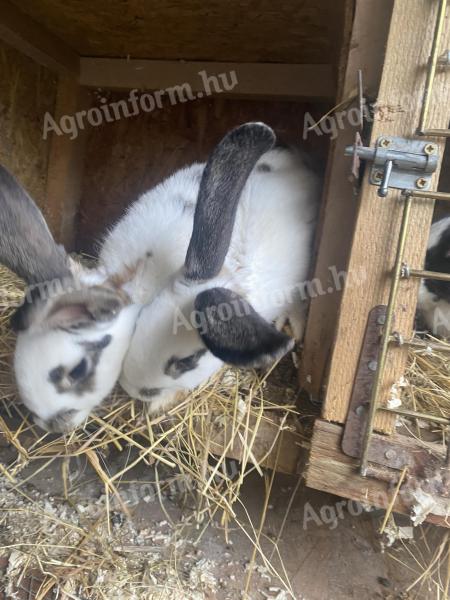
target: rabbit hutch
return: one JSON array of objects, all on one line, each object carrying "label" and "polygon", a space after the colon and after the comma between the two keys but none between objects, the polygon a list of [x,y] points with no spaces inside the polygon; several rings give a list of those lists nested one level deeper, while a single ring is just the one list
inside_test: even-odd
[{"label": "rabbit hutch", "polygon": [[[22,286],[2,270],[1,383],[0,436],[18,452],[8,461],[0,458],[0,471],[12,485],[29,461],[84,455],[104,485],[108,502],[112,503],[126,468],[111,476],[96,453],[133,447],[135,460],[185,468],[203,485],[203,506],[230,507],[241,480],[230,482],[223,468],[228,460],[304,477],[309,487],[448,527],[450,512],[450,392],[435,411],[416,400],[428,395],[411,389],[411,365],[435,352],[448,372],[445,341],[414,335],[417,298],[423,269],[433,213],[444,214],[450,191],[450,158],[445,146],[450,118],[450,8],[445,0],[289,0],[277,5],[266,0],[145,2],[141,0],[65,0],[3,0],[0,17],[0,161],[16,177],[40,207],[56,241],[72,253],[95,258],[99,240],[139,196],[180,168],[204,159],[227,131],[250,120],[270,124],[280,142],[299,146],[323,180],[323,192],[308,290],[310,301],[304,340],[295,360],[287,356],[269,376],[225,370],[218,379],[194,393],[195,414],[186,406],[154,421],[119,390],[83,432],[44,441],[18,403],[9,371],[14,340],[7,324],[9,294],[21,295]],[[37,597],[45,598],[55,581],[49,578]],[[443,374],[439,393],[445,397],[445,379]]]}]

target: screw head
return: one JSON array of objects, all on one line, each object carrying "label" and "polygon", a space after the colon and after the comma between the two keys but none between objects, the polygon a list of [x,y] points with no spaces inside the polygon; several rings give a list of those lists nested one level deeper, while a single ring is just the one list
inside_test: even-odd
[{"label": "screw head", "polygon": [[386,138],[381,138],[379,142],[379,146],[385,148],[389,147],[392,143],[392,142],[390,139]]},{"label": "screw head", "polygon": [[376,360],[373,360],[369,362],[368,365],[369,370],[373,371],[374,372],[376,371],[378,364]]},{"label": "screw head", "polygon": [[396,453],[395,450],[391,449],[390,449],[385,452],[385,457],[388,459],[394,459],[396,457]]},{"label": "screw head", "polygon": [[384,325],[386,321],[386,319],[385,315],[380,315],[377,319],[377,324],[380,325]]},{"label": "screw head", "polygon": [[431,143],[429,143],[424,146],[424,152],[428,155],[432,155],[436,153],[437,149],[436,145]]},{"label": "screw head", "polygon": [[373,175],[374,180],[381,181],[383,179],[383,175],[384,175],[382,171],[375,171]]},{"label": "screw head", "polygon": [[428,183],[428,181],[424,178],[423,177],[416,180],[416,187],[420,189],[422,189],[426,187]]}]

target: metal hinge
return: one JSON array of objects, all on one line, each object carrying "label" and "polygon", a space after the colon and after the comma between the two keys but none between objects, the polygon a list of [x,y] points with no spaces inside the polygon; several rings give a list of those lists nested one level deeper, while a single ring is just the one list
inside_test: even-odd
[{"label": "metal hinge", "polygon": [[432,174],[436,171],[439,161],[438,146],[432,142],[424,140],[412,140],[399,137],[383,136],[378,139],[374,148],[357,145],[349,146],[345,149],[345,155],[355,157],[372,162],[369,180],[371,184],[379,187],[378,194],[381,198],[387,196],[389,188],[413,190],[429,190]]}]

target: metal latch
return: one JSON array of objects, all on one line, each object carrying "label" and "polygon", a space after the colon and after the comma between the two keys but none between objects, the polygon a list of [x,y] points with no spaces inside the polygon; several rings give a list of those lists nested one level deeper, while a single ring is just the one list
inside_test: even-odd
[{"label": "metal latch", "polygon": [[375,148],[356,145],[346,147],[345,156],[356,156],[363,160],[372,161],[369,182],[379,187],[378,193],[379,197],[387,197],[389,188],[404,189],[416,189],[425,190],[429,189],[432,175],[437,169],[439,157],[437,144],[422,140],[411,140],[399,137],[381,137],[377,140]]}]

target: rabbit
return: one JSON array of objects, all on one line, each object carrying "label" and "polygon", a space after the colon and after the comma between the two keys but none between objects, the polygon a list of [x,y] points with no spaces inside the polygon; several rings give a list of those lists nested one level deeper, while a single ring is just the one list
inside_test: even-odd
[{"label": "rabbit", "polygon": [[106,285],[85,285],[81,283],[81,269],[70,260],[64,248],[57,246],[41,213],[31,198],[5,168],[0,167],[0,262],[23,279],[29,286],[23,303],[12,316],[11,324],[17,335],[14,359],[14,367],[18,391],[24,403],[34,416],[35,422],[44,429],[57,431],[68,430],[82,422],[99,402],[99,397],[105,397],[112,389],[120,371],[124,356],[130,342],[137,314],[137,310],[123,292]]},{"label": "rabbit", "polygon": [[[448,338],[450,334],[450,282],[431,279],[424,279],[420,282],[418,301],[418,315],[423,321],[427,329],[436,336]],[[450,274],[450,217],[446,217],[432,224],[429,238],[425,263],[425,270]]]},{"label": "rabbit", "polygon": [[[146,402],[151,413],[166,410],[219,370],[224,363],[248,368],[266,367],[290,351],[303,334],[307,303],[302,285],[310,268],[320,189],[319,178],[303,162],[301,155],[288,149],[275,147],[275,133],[263,123],[247,123],[229,132],[216,146],[206,164],[194,164],[177,172],[138,199],[102,241],[97,269],[88,272],[70,259],[64,249],[56,245],[39,210],[28,195],[3,168],[0,172],[0,229],[7,234],[0,244],[0,261],[23,278],[30,287],[26,301],[13,316],[12,325],[18,333],[14,364],[19,393],[39,426],[50,431],[69,431],[83,422],[88,414],[109,394],[117,381],[130,396]],[[294,338],[280,331],[289,319]]]}]

